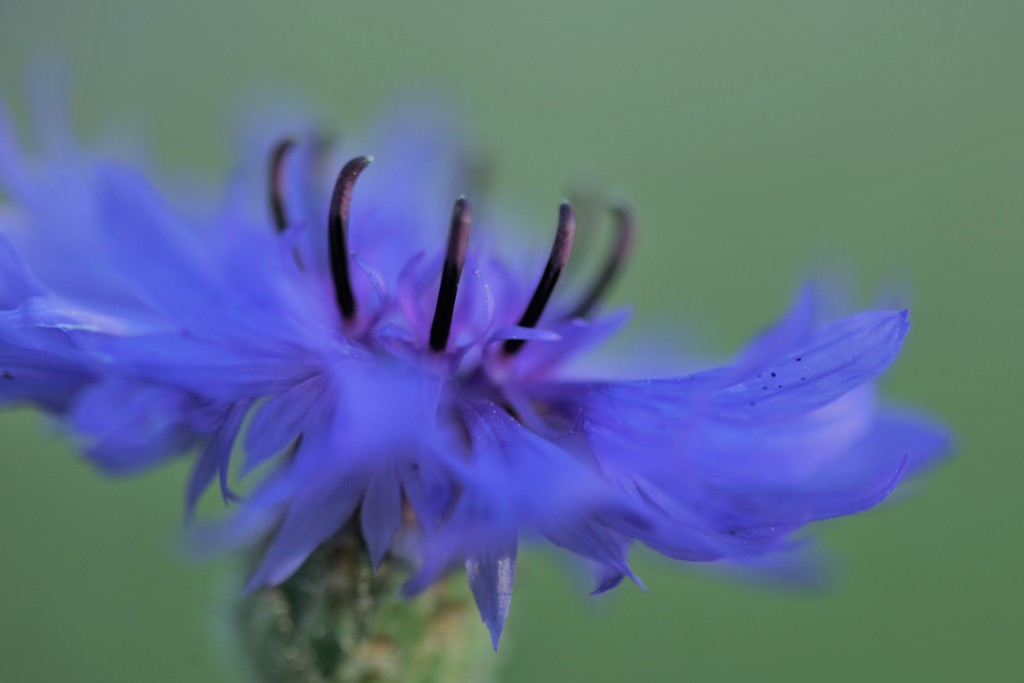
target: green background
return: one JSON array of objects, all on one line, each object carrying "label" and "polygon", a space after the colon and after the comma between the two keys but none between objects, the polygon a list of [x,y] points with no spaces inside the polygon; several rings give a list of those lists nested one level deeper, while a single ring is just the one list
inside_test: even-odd
[{"label": "green background", "polygon": [[[24,74],[34,55],[57,53],[72,65],[75,118],[84,134],[123,121],[146,133],[164,162],[215,177],[228,167],[226,121],[248,94],[276,84],[321,104],[338,124],[361,126],[408,88],[446,93],[469,113],[474,133],[499,162],[498,192],[545,220],[573,178],[597,178],[629,194],[643,215],[643,241],[616,298],[638,302],[639,324],[660,328],[668,343],[694,329],[715,348],[730,350],[779,311],[803,272],[839,267],[855,281],[862,301],[894,281],[912,292],[914,331],[886,386],[891,395],[923,404],[954,426],[958,453],[903,501],[821,527],[822,544],[836,553],[841,569],[837,589],[823,593],[776,592],[699,575],[641,553],[636,563],[651,592],[628,587],[591,601],[560,561],[536,552],[524,559],[508,628],[505,682],[733,680],[1023,680],[1024,598],[1021,574],[1021,489],[1024,473],[1021,425],[1024,163],[1024,4],[1017,0],[819,0],[643,2],[370,2],[50,1],[5,0],[0,7],[0,93],[21,104]],[[220,654],[219,612],[230,561],[190,565],[177,551],[185,463],[127,483],[102,479],[36,417],[20,412],[0,417],[0,683],[236,681]]]}]

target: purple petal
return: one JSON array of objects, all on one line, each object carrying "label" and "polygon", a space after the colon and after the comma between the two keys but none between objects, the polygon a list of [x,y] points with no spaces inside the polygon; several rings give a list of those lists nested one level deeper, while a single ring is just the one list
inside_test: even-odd
[{"label": "purple petal", "polygon": [[186,514],[191,518],[200,497],[219,472],[222,494],[226,501],[235,498],[228,487],[228,476],[231,453],[243,420],[250,406],[250,402],[240,402],[231,406],[224,418],[222,425],[210,440],[193,468],[187,487],[186,502]]},{"label": "purple petal", "polygon": [[791,352],[753,377],[724,391],[713,403],[721,410],[734,410],[743,414],[765,413],[773,417],[802,414],[825,405],[881,373],[895,358],[909,327],[907,311],[893,312],[863,312],[828,326],[816,334],[808,345]]},{"label": "purple petal", "polygon": [[416,516],[418,524],[427,532],[436,531],[451,508],[456,495],[453,481],[438,464],[430,459],[424,459],[415,466],[407,465],[402,467],[399,474],[403,489]]},{"label": "purple petal", "polygon": [[591,592],[591,596],[597,596],[607,592],[619,586],[625,577],[623,572],[615,568],[602,563],[592,562],[590,564],[594,575],[595,583],[595,587]]},{"label": "purple petal", "polygon": [[256,490],[246,497],[245,504],[229,517],[210,523],[203,522],[190,527],[187,542],[189,551],[201,555],[206,555],[251,547],[269,536],[279,524],[288,503],[297,493],[300,488],[295,477],[289,476],[289,472],[278,471],[262,482]]},{"label": "purple petal", "polygon": [[402,522],[402,509],[401,486],[393,466],[385,465],[370,477],[363,500],[360,517],[362,534],[367,545],[374,570],[378,569],[391,544],[392,538]]},{"label": "purple petal", "polygon": [[737,380],[786,354],[795,348],[801,347],[809,341],[813,332],[813,328],[817,298],[816,290],[809,283],[801,289],[795,302],[782,318],[750,342],[731,369],[730,376]]},{"label": "purple petal", "polygon": [[515,365],[515,373],[517,377],[528,377],[535,381],[539,378],[553,373],[558,370],[564,370],[564,366],[573,358],[606,341],[621,330],[630,319],[632,312],[628,310],[620,310],[591,321],[576,319],[563,322],[551,327],[550,332],[558,335],[557,344],[544,344],[528,345],[518,353]]},{"label": "purple petal", "polygon": [[25,158],[22,150],[16,139],[15,129],[6,103],[0,99],[0,185],[5,189],[8,196],[27,202],[33,198],[33,184],[25,173],[30,167]]},{"label": "purple petal", "polygon": [[247,455],[242,473],[247,474],[267,460],[293,443],[299,436],[316,404],[321,400],[326,389],[326,384],[322,377],[315,376],[292,387],[283,393],[272,398],[255,411],[249,426],[245,441]]},{"label": "purple petal", "polygon": [[309,378],[313,371],[311,359],[298,356],[285,349],[264,353],[244,353],[233,345],[167,334],[119,340],[109,345],[109,349],[122,370],[151,378],[155,381],[182,388],[219,401],[231,402],[285,391]]},{"label": "purple petal", "polygon": [[500,638],[509,609],[515,578],[517,543],[513,540],[505,543],[498,544],[478,552],[468,558],[465,564],[467,579],[476,602],[481,617],[491,634],[493,648],[497,651]]},{"label": "purple petal", "polygon": [[606,566],[608,571],[622,574],[627,576],[643,589],[643,583],[630,569],[626,556],[626,545],[618,535],[595,523],[582,520],[567,520],[561,522],[555,521],[540,527],[541,533],[554,544]]},{"label": "purple petal", "polygon": [[40,293],[39,285],[34,282],[25,263],[14,247],[6,237],[0,234],[0,309],[14,309],[30,297]]},{"label": "purple petal", "polygon": [[87,445],[86,450],[89,460],[110,472],[119,473],[137,472],[189,447],[199,435],[191,422],[190,415],[193,405],[189,397],[179,391],[128,379],[113,378],[94,384],[78,396],[70,417],[70,423],[75,432],[85,438]]},{"label": "purple petal", "polygon": [[877,452],[882,449],[899,452],[908,458],[908,475],[913,476],[927,469],[949,454],[952,442],[952,438],[949,429],[934,419],[917,411],[901,407],[884,410],[879,416],[870,442],[863,447],[862,453]]},{"label": "purple petal", "polygon": [[61,415],[73,406],[81,391],[96,379],[94,359],[75,348],[70,336],[63,331],[52,329],[21,329],[0,323],[0,405],[23,401],[31,402]]},{"label": "purple petal", "polygon": [[261,587],[277,585],[292,575],[318,546],[339,530],[351,517],[354,512],[365,487],[365,481],[362,477],[340,477],[336,483],[303,493],[293,500],[273,541],[257,569],[247,583],[246,590],[254,590]]}]

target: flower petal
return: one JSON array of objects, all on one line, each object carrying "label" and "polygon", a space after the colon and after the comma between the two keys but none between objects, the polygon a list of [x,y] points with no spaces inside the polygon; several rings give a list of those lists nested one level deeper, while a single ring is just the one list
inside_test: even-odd
[{"label": "flower petal", "polygon": [[643,582],[637,577],[629,566],[626,554],[626,545],[621,537],[608,529],[594,522],[578,519],[559,521],[555,520],[540,526],[541,533],[554,544],[605,566],[608,571],[628,577],[643,589]]},{"label": "flower petal", "polygon": [[467,578],[481,617],[491,634],[493,648],[497,651],[500,638],[509,610],[515,579],[517,545],[514,539],[479,550],[465,561],[465,566]]},{"label": "flower petal", "polygon": [[750,373],[758,370],[792,350],[806,344],[812,336],[817,299],[817,292],[811,284],[806,284],[800,291],[796,299],[784,316],[774,324],[753,339],[746,347],[739,358],[733,363],[730,375],[737,380]]},{"label": "flower petal", "polygon": [[75,402],[69,420],[72,430],[83,438],[87,455],[91,462],[112,473],[134,473],[158,463],[170,455],[179,453],[190,447],[201,434],[209,432],[206,425],[194,420],[192,399],[182,392],[140,381],[114,377],[95,383],[81,393]]},{"label": "flower petal", "polygon": [[365,487],[365,479],[357,477],[329,478],[330,484],[303,491],[302,495],[293,499],[272,543],[264,555],[259,566],[247,583],[246,590],[254,590],[261,587],[277,585],[291,576],[317,547],[340,529],[351,517],[354,512]]},{"label": "flower petal", "polygon": [[881,373],[895,358],[909,327],[908,312],[872,311],[858,314],[829,325],[814,335],[808,345],[798,348],[752,377],[723,391],[713,402],[717,408],[736,412],[737,416],[756,412],[766,413],[773,417],[802,414],[825,405]]},{"label": "flower petal", "polygon": [[378,569],[391,544],[392,539],[402,522],[402,508],[401,487],[398,475],[391,464],[383,466],[370,476],[363,499],[360,518],[362,535],[367,545],[373,569]]},{"label": "flower petal", "polygon": [[299,437],[313,410],[326,391],[326,384],[322,377],[315,376],[293,386],[286,391],[272,398],[254,411],[245,440],[247,456],[242,471],[243,476],[295,442]]},{"label": "flower petal", "polygon": [[251,403],[242,401],[230,407],[220,427],[207,444],[202,454],[194,466],[189,479],[186,496],[186,514],[191,517],[202,493],[219,473],[222,493],[225,500],[235,499],[228,486],[228,475],[231,454],[244,417]]}]

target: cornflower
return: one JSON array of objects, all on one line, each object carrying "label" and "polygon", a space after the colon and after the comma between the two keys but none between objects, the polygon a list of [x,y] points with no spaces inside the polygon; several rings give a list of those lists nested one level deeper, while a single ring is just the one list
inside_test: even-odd
[{"label": "cornflower", "polygon": [[[602,366],[569,364],[618,332],[627,316],[601,307],[628,257],[636,232],[635,213],[623,204],[610,209],[614,232],[608,252],[592,277],[562,284],[576,238],[576,215],[567,201],[552,212],[553,240],[541,258],[498,242],[519,232],[492,220],[474,220],[473,198],[442,189],[458,157],[435,130],[390,130],[379,164],[354,155],[332,176],[324,146],[313,138],[267,145],[264,207],[254,215],[251,194],[237,183],[223,204],[206,209],[168,200],[136,169],[96,158],[64,140],[35,164],[25,157],[6,122],[0,121],[0,178],[10,202],[0,216],[0,399],[29,403],[58,418],[93,463],[112,474],[135,472],[184,454],[197,452],[185,498],[190,517],[203,492],[215,483],[234,510],[218,522],[197,524],[198,544],[219,549],[258,548],[262,554],[246,584],[253,593],[287,584],[315,554],[351,538],[375,569],[393,561],[409,572],[402,593],[418,595],[460,565],[496,649],[508,613],[520,543],[539,540],[565,549],[593,568],[595,594],[636,578],[627,558],[636,542],[678,561],[751,564],[799,545],[794,534],[813,521],[865,511],[944,452],[943,427],[917,412],[879,404],[874,381],[893,362],[910,327],[907,310],[871,310],[819,323],[812,288],[805,289],[785,316],[724,365],[684,376],[626,381],[607,379]],[[239,494],[232,479],[250,483]]]}]

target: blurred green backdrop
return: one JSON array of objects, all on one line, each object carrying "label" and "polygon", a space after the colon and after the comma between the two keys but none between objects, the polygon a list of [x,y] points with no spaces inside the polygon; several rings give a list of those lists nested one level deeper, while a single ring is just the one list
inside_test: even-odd
[{"label": "blurred green backdrop", "polygon": [[[598,178],[628,193],[643,214],[645,237],[617,298],[638,301],[640,324],[678,330],[695,320],[708,343],[730,350],[779,310],[801,274],[820,263],[844,265],[866,296],[894,279],[913,290],[914,332],[887,385],[891,395],[917,401],[947,419],[958,431],[958,456],[925,480],[914,497],[820,528],[824,546],[836,550],[843,568],[837,591],[813,595],[771,592],[696,575],[641,554],[636,563],[651,592],[628,587],[591,602],[559,562],[535,553],[524,561],[509,624],[505,682],[733,680],[1024,680],[1020,504],[1024,467],[1018,397],[1022,378],[1021,319],[1024,187],[1024,4],[1017,0],[819,0],[644,2],[288,2],[4,0],[0,8],[0,93],[20,105],[26,68],[39,53],[58,54],[72,64],[75,117],[84,133],[125,120],[151,137],[162,160],[214,177],[229,165],[225,121],[243,98],[270,85],[284,86],[322,105],[339,125],[362,125],[409,87],[448,93],[470,114],[475,134],[500,161],[498,191],[545,218],[573,178]],[[126,484],[102,480],[29,413],[4,415],[0,474],[0,682],[236,682],[219,652],[220,589],[231,563],[187,564],[177,554],[183,465]]]}]

